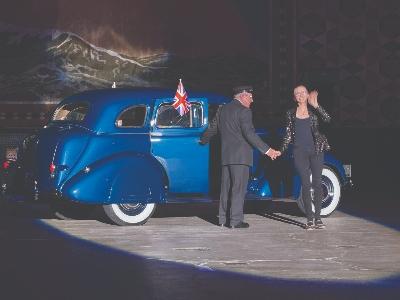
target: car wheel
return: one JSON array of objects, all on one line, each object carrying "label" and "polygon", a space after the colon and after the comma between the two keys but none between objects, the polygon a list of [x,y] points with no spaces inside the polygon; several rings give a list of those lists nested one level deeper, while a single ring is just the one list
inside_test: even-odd
[{"label": "car wheel", "polygon": [[147,222],[147,221],[153,214],[156,208],[156,203],[134,203],[130,204],[126,204],[117,204],[103,205],[103,209],[106,215],[114,224],[123,226],[126,225],[141,225]]},{"label": "car wheel", "polygon": [[[321,217],[326,217],[333,213],[339,205],[341,194],[341,190],[340,181],[338,177],[334,171],[328,167],[324,167],[322,174],[322,182],[323,196],[321,208]],[[305,212],[304,202],[302,198],[302,192],[300,189],[300,195],[297,201],[299,208],[304,214]],[[315,212],[315,207],[312,202],[312,211]]]}]

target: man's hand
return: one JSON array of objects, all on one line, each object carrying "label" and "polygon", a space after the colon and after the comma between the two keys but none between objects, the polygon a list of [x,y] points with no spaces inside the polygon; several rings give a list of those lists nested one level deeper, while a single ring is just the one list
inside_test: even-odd
[{"label": "man's hand", "polygon": [[271,147],[265,154],[271,158],[271,160],[274,160],[281,155],[281,152],[273,149]]}]

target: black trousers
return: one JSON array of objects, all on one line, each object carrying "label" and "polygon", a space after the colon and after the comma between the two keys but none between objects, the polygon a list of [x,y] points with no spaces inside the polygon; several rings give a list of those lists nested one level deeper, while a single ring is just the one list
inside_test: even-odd
[{"label": "black trousers", "polygon": [[[309,221],[313,220],[312,204],[311,187],[313,191],[314,204],[315,208],[314,218],[320,218],[321,207],[322,197],[323,195],[321,178],[322,176],[323,162],[324,154],[320,153],[316,154],[314,150],[310,150],[298,148],[294,148],[293,152],[294,158],[294,163],[297,171],[301,179],[302,189],[302,198],[304,203],[306,214],[307,220]],[[312,176],[312,183],[310,177],[310,173]]]},{"label": "black trousers", "polygon": [[249,166],[245,165],[223,165],[222,168],[221,191],[220,195],[219,218],[219,224],[227,224],[227,215],[228,203],[230,200],[230,225],[234,226],[238,224],[244,220],[243,209],[244,204],[244,200],[247,190],[249,175]]}]

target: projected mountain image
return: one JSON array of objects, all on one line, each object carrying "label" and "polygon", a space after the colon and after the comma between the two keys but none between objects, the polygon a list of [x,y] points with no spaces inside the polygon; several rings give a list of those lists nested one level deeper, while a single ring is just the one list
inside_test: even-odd
[{"label": "projected mountain image", "polygon": [[166,87],[175,89],[179,78],[183,78],[186,88],[220,91],[229,91],[233,85],[244,82],[250,83],[254,85],[262,85],[266,77],[267,68],[265,64],[257,59],[235,56],[188,58],[181,57],[168,53],[145,57],[129,57],[110,50],[98,47],[89,43],[77,35],[72,33],[56,31],[39,31],[18,29],[2,25],[0,29],[0,57],[2,69],[0,80],[0,101],[59,101],[64,97],[80,91],[110,87],[114,81],[120,87]]}]

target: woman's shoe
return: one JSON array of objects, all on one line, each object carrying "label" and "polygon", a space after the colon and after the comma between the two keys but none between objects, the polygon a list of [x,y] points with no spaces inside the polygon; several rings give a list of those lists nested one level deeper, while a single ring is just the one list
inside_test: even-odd
[{"label": "woman's shoe", "polygon": [[324,229],[326,226],[322,221],[321,219],[315,219],[315,228],[318,229]]},{"label": "woman's shoe", "polygon": [[313,230],[314,228],[314,224],[312,220],[310,221],[306,221],[308,222],[304,225],[304,229],[309,230]]}]

